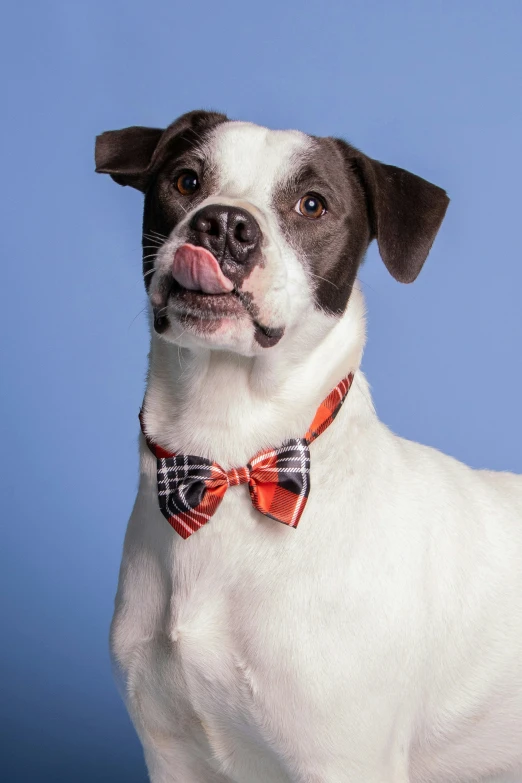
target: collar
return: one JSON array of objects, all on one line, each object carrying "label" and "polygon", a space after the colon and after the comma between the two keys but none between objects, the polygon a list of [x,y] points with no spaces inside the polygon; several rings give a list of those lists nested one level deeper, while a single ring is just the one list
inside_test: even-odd
[{"label": "collar", "polygon": [[225,471],[219,464],[201,457],[168,451],[151,440],[147,435],[144,424],[143,407],[139,414],[140,424],[148,446],[157,461],[157,479],[158,501],[160,510],[170,524],[183,538],[187,538],[209,520],[217,510],[228,488],[247,483],[254,508],[264,515],[295,528],[304,510],[310,489],[310,458],[309,445],[330,426],[340,409],[351,387],[354,375],[350,373],[330,393],[320,405],[308,430],[303,438],[286,440],[279,448],[264,450],[256,454],[247,465]]}]

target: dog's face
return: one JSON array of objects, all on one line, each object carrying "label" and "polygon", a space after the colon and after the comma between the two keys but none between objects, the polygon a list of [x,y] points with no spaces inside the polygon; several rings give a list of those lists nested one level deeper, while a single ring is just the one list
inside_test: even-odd
[{"label": "dog's face", "polygon": [[269,350],[306,321],[315,320],[318,328],[333,324],[346,310],[359,265],[372,238],[377,238],[382,259],[396,279],[409,283],[419,274],[445,213],[449,198],[441,189],[408,172],[373,160],[339,139],[313,137],[297,131],[272,131],[248,123],[232,122],[218,113],[198,111],[184,115],[165,130],[136,127],[104,133],[97,139],[96,156],[97,171],[108,173],[118,182],[145,192],[143,231],[143,274],[154,315],[154,329],[166,339],[184,346],[227,349],[248,356]]}]

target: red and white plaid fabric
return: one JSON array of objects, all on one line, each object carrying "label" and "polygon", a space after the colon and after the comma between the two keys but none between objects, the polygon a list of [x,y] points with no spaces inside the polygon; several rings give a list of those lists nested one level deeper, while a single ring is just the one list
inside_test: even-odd
[{"label": "red and white plaid fabric", "polygon": [[217,510],[227,489],[240,484],[247,484],[254,507],[263,514],[295,529],[304,510],[310,489],[310,457],[309,444],[319,436],[333,421],[345,399],[353,381],[352,373],[337,385],[319,407],[312,423],[304,438],[287,440],[280,448],[259,452],[246,466],[226,471],[214,462],[195,456],[169,452],[151,441],[145,433],[142,412],[139,420],[148,445],[157,460],[157,481],[159,506],[162,513],[177,533],[185,539],[205,524]]}]

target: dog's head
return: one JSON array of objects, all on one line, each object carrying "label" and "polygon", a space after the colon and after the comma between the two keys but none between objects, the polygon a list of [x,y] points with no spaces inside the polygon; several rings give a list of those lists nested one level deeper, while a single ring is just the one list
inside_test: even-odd
[{"label": "dog's head", "polygon": [[248,123],[229,121],[223,114],[196,110],[181,117],[164,130],[138,127],[103,133],[96,142],[96,171],[110,174],[120,185],[129,185],[145,193],[143,232],[143,274],[154,315],[154,329],[166,339],[184,346],[229,349],[248,356],[269,350],[306,320],[329,325],[345,313],[359,266],[372,239],[376,237],[382,259],[393,276],[401,282],[412,282],[421,270],[446,211],[448,199],[444,191],[407,171],[373,160],[340,139],[312,137],[297,131],[274,131]]}]

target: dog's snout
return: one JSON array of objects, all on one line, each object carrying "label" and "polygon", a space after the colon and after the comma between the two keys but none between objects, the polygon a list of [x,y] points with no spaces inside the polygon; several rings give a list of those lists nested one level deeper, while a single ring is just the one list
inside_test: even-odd
[{"label": "dog's snout", "polygon": [[211,251],[218,260],[222,260],[226,253],[235,263],[244,264],[250,255],[257,247],[260,235],[260,230],[256,220],[248,211],[240,208],[224,205],[213,204],[205,207],[198,211],[191,220],[190,226],[195,242]]}]

